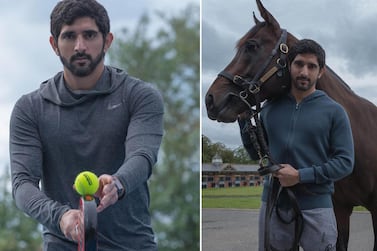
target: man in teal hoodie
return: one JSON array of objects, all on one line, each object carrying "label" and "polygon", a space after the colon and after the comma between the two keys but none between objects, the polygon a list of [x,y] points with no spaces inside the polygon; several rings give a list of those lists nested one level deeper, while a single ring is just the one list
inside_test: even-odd
[{"label": "man in teal hoodie", "polygon": [[[282,187],[289,187],[293,191],[303,217],[303,230],[299,242],[305,251],[318,250],[335,250],[337,235],[337,227],[331,197],[334,190],[334,182],[350,174],[353,170],[354,158],[354,149],[351,129],[348,117],[342,106],[334,101],[322,91],[316,89],[316,82],[323,74],[325,70],[325,52],[319,44],[312,40],[306,39],[297,42],[290,50],[288,56],[291,85],[290,91],[284,96],[265,102],[260,115],[265,132],[271,156],[282,168],[273,174]],[[271,184],[267,181],[264,186],[260,215],[259,250],[290,250],[295,234],[295,223],[286,224],[280,218],[289,217],[293,211],[289,197],[286,193],[282,193],[277,204],[280,214],[272,213],[269,228],[270,234],[269,236],[271,247],[264,247],[265,220],[266,202]],[[256,157],[256,152],[253,148],[249,136],[244,130],[240,131],[244,145],[252,157]],[[241,129],[245,126],[245,120],[239,119]]]},{"label": "man in teal hoodie", "polygon": [[79,197],[72,187],[76,175],[85,170],[91,171],[99,176],[100,188],[97,193],[98,201],[98,238],[99,250],[157,250],[149,209],[149,194],[147,182],[155,165],[163,133],[163,102],[160,93],[151,85],[130,76],[123,71],[104,65],[104,56],[113,41],[108,15],[104,7],[94,0],[64,0],[58,2],[51,14],[51,31],[50,44],[64,66],[64,70],[41,84],[39,89],[21,97],[17,102],[12,113],[10,127],[10,151],[13,194],[16,203],[19,208],[43,225],[43,250],[54,251],[77,250],[78,233],[75,228],[79,217],[78,205]]}]

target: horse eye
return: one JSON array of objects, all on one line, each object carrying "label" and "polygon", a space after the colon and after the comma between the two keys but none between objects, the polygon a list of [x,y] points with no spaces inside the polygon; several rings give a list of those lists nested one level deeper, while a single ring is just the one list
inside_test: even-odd
[{"label": "horse eye", "polygon": [[259,47],[259,45],[256,40],[250,39],[251,40],[247,40],[245,46],[245,47],[248,52],[252,52],[257,50]]}]

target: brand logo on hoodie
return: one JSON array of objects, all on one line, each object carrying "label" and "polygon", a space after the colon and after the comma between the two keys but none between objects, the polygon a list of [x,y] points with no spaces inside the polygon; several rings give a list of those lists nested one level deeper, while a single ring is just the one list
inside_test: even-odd
[{"label": "brand logo on hoodie", "polygon": [[108,104],[107,110],[108,109],[109,110],[113,110],[121,106],[123,104],[121,103],[117,104],[113,104],[115,105],[112,104]]}]

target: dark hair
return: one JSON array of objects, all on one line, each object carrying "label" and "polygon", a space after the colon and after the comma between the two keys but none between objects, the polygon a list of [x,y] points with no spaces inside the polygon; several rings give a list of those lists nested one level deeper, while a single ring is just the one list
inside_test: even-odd
[{"label": "dark hair", "polygon": [[55,7],[51,13],[50,18],[50,27],[51,33],[55,40],[57,41],[61,31],[63,25],[71,25],[77,18],[84,17],[89,17],[94,19],[100,31],[104,37],[110,32],[110,23],[108,15],[106,9],[99,3],[95,0],[61,0]]},{"label": "dark hair", "polygon": [[323,68],[325,65],[325,52],[323,48],[316,42],[314,40],[308,39],[303,39],[301,40],[300,40],[290,48],[289,47],[288,59],[289,63],[292,63],[295,58],[298,54],[305,54],[307,53],[316,55],[318,62],[320,68]]}]

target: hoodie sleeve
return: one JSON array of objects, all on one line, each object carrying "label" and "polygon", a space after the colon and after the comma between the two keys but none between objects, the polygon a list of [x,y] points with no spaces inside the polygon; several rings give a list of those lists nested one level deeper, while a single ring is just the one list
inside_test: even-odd
[{"label": "hoodie sleeve", "polygon": [[55,232],[61,233],[59,225],[60,219],[64,212],[70,209],[69,207],[61,204],[47,197],[40,189],[39,185],[42,174],[42,145],[39,136],[37,122],[35,118],[36,114],[29,95],[21,98],[16,104],[12,112],[10,123],[10,156],[12,183],[12,191],[17,207],[46,227]]},{"label": "hoodie sleeve", "polygon": [[152,172],[152,168],[157,161],[157,157],[163,134],[163,116],[164,110],[162,97],[159,91],[150,85],[138,80],[131,80],[138,82],[134,85],[128,85],[125,97],[125,101],[129,107],[130,117],[130,122],[127,131],[127,135],[125,143],[125,160],[123,164],[115,174],[125,186],[126,194],[131,192],[137,187],[148,180]]}]

